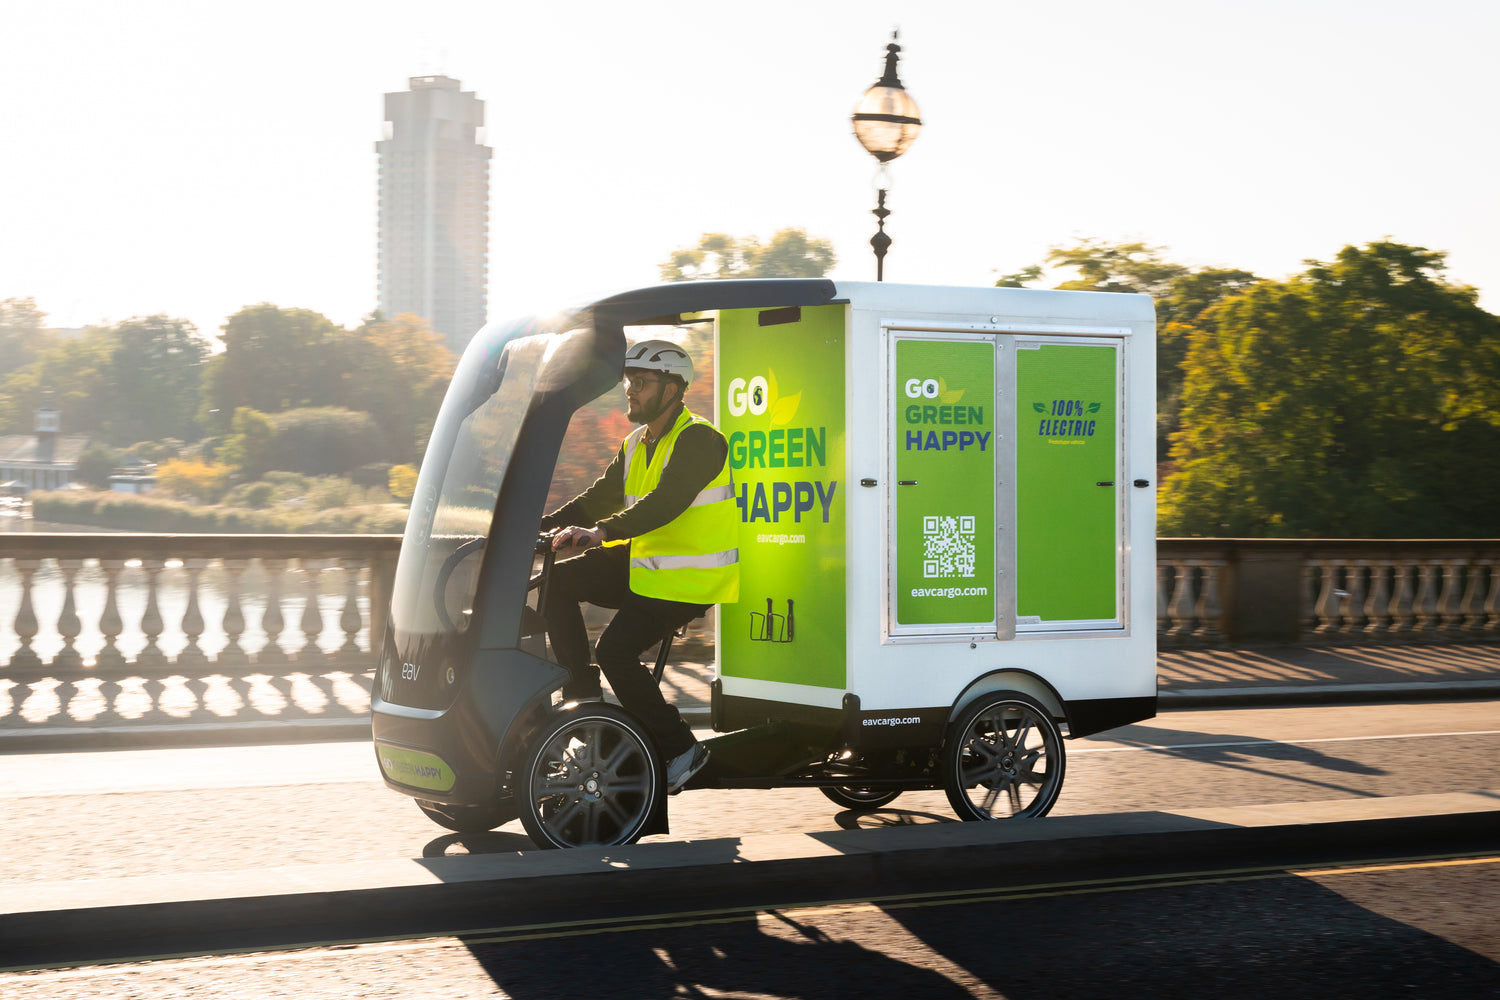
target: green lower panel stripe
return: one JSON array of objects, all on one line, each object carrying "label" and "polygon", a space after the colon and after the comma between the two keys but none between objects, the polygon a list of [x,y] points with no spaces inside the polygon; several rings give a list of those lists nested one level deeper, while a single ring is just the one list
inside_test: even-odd
[{"label": "green lower panel stripe", "polygon": [[382,771],[389,780],[403,785],[435,791],[448,791],[455,785],[456,777],[450,767],[438,757],[427,753],[396,748],[385,745],[378,745],[378,755]]}]

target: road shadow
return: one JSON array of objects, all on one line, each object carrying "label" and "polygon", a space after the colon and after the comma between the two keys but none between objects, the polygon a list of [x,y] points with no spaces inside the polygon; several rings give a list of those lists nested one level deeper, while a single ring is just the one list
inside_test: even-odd
[{"label": "road shadow", "polygon": [[824,933],[818,926],[775,911],[766,915],[739,915],[660,930],[619,931],[581,940],[572,936],[540,937],[522,942],[470,944],[470,952],[505,995],[520,1000],[553,1000],[562,996],[598,1000],[658,1000],[662,998],[725,996],[806,998],[843,997],[906,997],[940,1000],[972,997],[969,989],[933,969],[893,957],[879,948]]},{"label": "road shadow", "polygon": [[[1205,732],[1136,724],[1104,734],[1100,737],[1160,757],[1181,759],[1243,773],[1254,774],[1358,796],[1377,796],[1380,792],[1357,788],[1331,781],[1289,773],[1285,765],[1309,766],[1333,775],[1380,777],[1392,774],[1388,770],[1327,752],[1312,744],[1272,742],[1260,737],[1220,732]],[[1110,748],[1091,748],[1085,741],[1075,749],[1096,757],[1110,758],[1118,755]]]},{"label": "road shadow", "polygon": [[[1178,998],[1321,1000],[1385,996],[1491,998],[1500,996],[1500,964],[1423,928],[1363,906],[1330,887],[1293,873],[1275,873],[1239,881],[1211,878],[1155,888],[1038,892],[1016,900],[963,906],[888,908],[889,916],[943,957],[1009,999],[1101,996],[1119,1000]],[[1450,914],[1434,902],[1424,922],[1445,929],[1463,926],[1457,912],[1482,903],[1453,901]],[[1376,892],[1395,895],[1396,890],[1382,885]],[[998,934],[979,933],[978,928],[997,928]]]},{"label": "road shadow", "polygon": [[423,846],[421,857],[426,858],[439,858],[459,854],[477,855],[492,854],[504,854],[536,850],[537,846],[525,833],[501,830],[478,833],[453,833],[440,836]]}]

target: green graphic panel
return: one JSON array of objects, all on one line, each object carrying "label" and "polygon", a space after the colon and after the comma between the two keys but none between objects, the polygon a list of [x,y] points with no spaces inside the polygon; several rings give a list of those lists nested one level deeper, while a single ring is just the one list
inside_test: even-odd
[{"label": "green graphic panel", "polygon": [[433,755],[417,751],[402,749],[383,744],[377,744],[377,755],[384,774],[392,781],[412,787],[436,791],[449,791],[456,782],[455,774],[444,761]]},{"label": "green graphic panel", "polygon": [[1017,349],[1016,533],[1018,623],[1038,621],[1114,620],[1117,616],[1117,575],[1116,390],[1117,351],[1113,346],[1042,344],[1038,349]]},{"label": "green graphic panel", "polygon": [[994,510],[995,498],[994,347],[991,341],[950,341],[907,339],[896,342],[896,379],[893,387],[897,484],[895,490],[896,554],[896,619],[898,626],[991,624],[995,621]]},{"label": "green graphic panel", "polygon": [[799,310],[724,310],[719,318],[717,423],[729,442],[734,485],[742,522],[739,543],[741,582],[739,603],[720,606],[720,669],[723,675],[840,689],[846,687],[845,546],[845,380],[844,376],[845,306],[819,306]]}]

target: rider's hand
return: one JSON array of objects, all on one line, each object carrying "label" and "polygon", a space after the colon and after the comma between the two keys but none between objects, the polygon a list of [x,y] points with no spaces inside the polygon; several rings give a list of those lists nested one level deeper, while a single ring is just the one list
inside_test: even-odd
[{"label": "rider's hand", "polygon": [[575,546],[583,549],[602,544],[603,540],[603,533],[601,529],[572,526],[559,530],[552,538],[552,548],[554,552],[564,548]]}]

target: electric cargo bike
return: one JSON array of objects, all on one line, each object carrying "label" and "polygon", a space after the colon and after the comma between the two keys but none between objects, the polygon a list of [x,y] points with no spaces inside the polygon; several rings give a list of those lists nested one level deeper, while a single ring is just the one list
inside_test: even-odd
[{"label": "electric cargo bike", "polygon": [[[667,830],[666,789],[659,749],[629,712],[607,702],[563,703],[559,691],[570,675],[550,657],[541,607],[553,555],[538,529],[574,414],[617,386],[628,339],[683,339],[702,373],[713,367],[713,419],[727,439],[739,517],[740,600],[716,611],[709,762],[687,788],[817,787],[844,809],[878,809],[906,790],[941,788],[962,820],[1046,815],[1064,783],[1065,741],[1155,715],[1154,309],[1148,296],[999,288],[932,287],[801,279],[673,283],[614,295],[553,319],[486,325],[463,353],[426,450],[399,558],[372,699],[372,736],[383,779],[447,829],[485,831],[518,817],[538,846],[618,845]],[[657,679],[673,637],[663,636]]]}]

